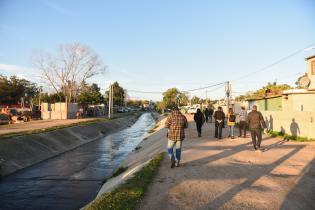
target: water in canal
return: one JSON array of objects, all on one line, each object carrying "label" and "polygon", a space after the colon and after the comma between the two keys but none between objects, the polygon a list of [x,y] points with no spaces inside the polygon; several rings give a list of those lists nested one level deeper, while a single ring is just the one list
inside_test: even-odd
[{"label": "water in canal", "polygon": [[102,184],[103,180],[109,177],[113,171],[126,156],[130,152],[145,138],[147,132],[155,123],[150,113],[144,113],[133,126],[95,141],[91,142],[73,150],[20,171],[12,175],[7,177],[0,182],[0,210],[13,209],[42,209],[46,210],[53,209],[64,210],[78,209],[86,204],[96,196]]}]

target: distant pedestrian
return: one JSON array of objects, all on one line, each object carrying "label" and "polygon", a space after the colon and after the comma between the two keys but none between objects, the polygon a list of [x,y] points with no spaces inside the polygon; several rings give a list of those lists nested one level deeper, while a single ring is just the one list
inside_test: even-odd
[{"label": "distant pedestrian", "polygon": [[208,123],[209,115],[209,109],[207,108],[204,110],[205,122]]},{"label": "distant pedestrian", "polygon": [[222,107],[219,106],[217,112],[216,110],[214,114],[215,124],[215,138],[217,138],[221,139],[222,137],[222,129],[224,126],[225,114],[222,110]]},{"label": "distant pedestrian", "polygon": [[239,115],[240,122],[239,123],[239,137],[241,137],[242,136],[242,132],[243,130],[243,137],[246,138],[247,122],[247,111],[246,111],[244,106],[242,106]]},{"label": "distant pedestrian", "polygon": [[252,108],[252,111],[248,114],[247,121],[248,126],[250,130],[253,144],[255,151],[260,150],[260,147],[262,139],[262,130],[267,127],[266,126],[264,119],[261,113],[262,112],[257,111],[257,107],[255,104]]},{"label": "distant pedestrian", "polygon": [[214,111],[215,110],[211,107],[210,109],[209,107],[209,119],[210,123],[212,123],[212,119]]},{"label": "distant pedestrian", "polygon": [[205,121],[205,119],[204,115],[198,107],[196,114],[195,112],[194,116],[194,120],[196,124],[198,135],[198,137],[202,137],[201,136],[202,127]]},{"label": "distant pedestrian", "polygon": [[[185,136],[184,129],[188,127],[188,123],[186,117],[182,114],[181,113],[177,107],[175,107],[172,112],[170,116],[167,119],[165,123],[165,127],[169,129],[167,134],[168,140],[167,150],[171,161],[171,168],[175,167],[173,166],[179,167],[180,162],[181,158],[181,154],[182,142],[185,138]],[[175,156],[174,155],[174,147],[176,147]]]},{"label": "distant pedestrian", "polygon": [[234,128],[236,120],[236,114],[235,116],[234,112],[232,108],[229,108],[227,118],[227,124],[229,128],[229,137],[231,137],[231,139],[234,139]]}]

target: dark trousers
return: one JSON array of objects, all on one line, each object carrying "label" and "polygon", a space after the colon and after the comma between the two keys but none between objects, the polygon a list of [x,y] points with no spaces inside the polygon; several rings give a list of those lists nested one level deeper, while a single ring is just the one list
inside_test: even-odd
[{"label": "dark trousers", "polygon": [[202,124],[203,123],[196,123],[196,124],[198,135],[199,138],[201,136]]},{"label": "dark trousers", "polygon": [[217,138],[221,139],[222,137],[222,130],[224,121],[220,122],[216,121],[215,124],[215,138]]},{"label": "dark trousers", "polygon": [[244,132],[244,137],[246,137],[246,131],[247,125],[246,121],[240,121],[239,126],[239,136],[242,136],[242,129]]},{"label": "dark trousers", "polygon": [[261,129],[251,129],[251,135],[254,148],[255,149],[259,149],[260,147],[260,146],[262,139],[262,133]]},{"label": "dark trousers", "polygon": [[205,115],[205,122],[208,123],[209,116],[207,115]]}]

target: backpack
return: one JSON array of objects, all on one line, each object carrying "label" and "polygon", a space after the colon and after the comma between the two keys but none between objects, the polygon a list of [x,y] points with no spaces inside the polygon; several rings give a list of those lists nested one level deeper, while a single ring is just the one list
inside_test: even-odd
[{"label": "backpack", "polygon": [[229,115],[229,122],[235,122],[236,120],[236,116],[234,114],[230,114],[232,115]]}]

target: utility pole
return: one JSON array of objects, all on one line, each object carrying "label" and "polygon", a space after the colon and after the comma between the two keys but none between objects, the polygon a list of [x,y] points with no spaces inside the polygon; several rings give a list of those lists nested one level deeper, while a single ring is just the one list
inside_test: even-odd
[{"label": "utility pole", "polygon": [[227,102],[227,107],[229,110],[230,106],[230,102],[231,88],[231,84],[228,80],[226,83],[226,89],[225,87]]},{"label": "utility pole", "polygon": [[110,84],[109,89],[109,94],[108,98],[109,96],[108,106],[109,110],[108,111],[108,117],[110,120],[113,116],[112,115],[113,106],[112,108],[113,104],[113,86],[114,85]]}]

